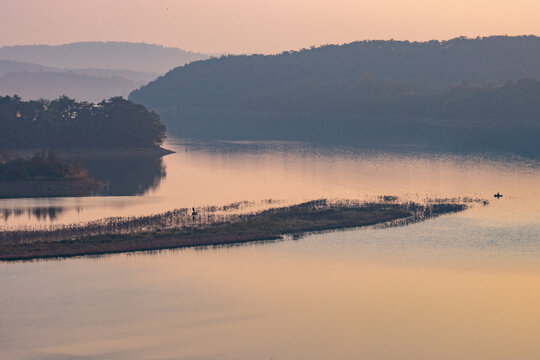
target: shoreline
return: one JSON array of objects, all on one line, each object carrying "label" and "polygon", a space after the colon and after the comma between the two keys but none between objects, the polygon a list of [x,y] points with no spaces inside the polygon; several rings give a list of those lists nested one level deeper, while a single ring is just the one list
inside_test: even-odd
[{"label": "shoreline", "polygon": [[157,147],[141,147],[119,148],[49,148],[45,149],[37,148],[13,149],[6,149],[6,152],[17,157],[28,157],[33,155],[38,152],[47,152],[51,150],[59,154],[62,158],[67,159],[81,158],[86,159],[115,158],[129,158],[152,157],[161,157],[175,153],[174,151],[159,146]]},{"label": "shoreline", "polygon": [[[99,255],[204,246],[230,245],[257,241],[283,239],[284,236],[363,227],[399,221],[403,224],[421,221],[441,215],[465,210],[467,205],[459,203],[443,203],[428,205],[419,205],[414,203],[398,204],[394,203],[346,204],[330,205],[324,201],[315,201],[297,205],[267,210],[252,214],[233,216],[229,219],[202,225],[195,225],[172,228],[157,228],[151,231],[135,230],[128,233],[107,233],[77,237],[66,236],[62,238],[53,233],[50,240],[24,238],[24,232],[14,232],[12,237],[6,236],[0,242],[0,261],[6,262]],[[82,234],[85,229],[81,228],[78,232]]]}]

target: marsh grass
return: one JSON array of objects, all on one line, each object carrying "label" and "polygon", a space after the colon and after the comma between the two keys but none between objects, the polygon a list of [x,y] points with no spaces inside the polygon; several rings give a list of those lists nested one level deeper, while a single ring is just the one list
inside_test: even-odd
[{"label": "marsh grass", "polygon": [[160,214],[140,217],[110,218],[79,225],[64,226],[45,230],[20,230],[0,232],[0,260],[26,260],[40,258],[60,257],[164,249],[191,246],[223,245],[255,241],[279,239],[288,234],[299,234],[374,225],[389,226],[404,225],[449,213],[461,211],[467,208],[466,204],[455,199],[438,200],[431,199],[422,204],[411,202],[399,203],[393,198],[375,202],[364,203],[356,200],[335,200],[321,199],[288,206],[274,207],[280,203],[273,200],[266,200],[263,205],[272,207],[262,210],[245,212],[257,204],[253,202],[240,202],[219,207],[215,206],[196,208],[197,215],[193,217],[191,209],[179,209]]}]

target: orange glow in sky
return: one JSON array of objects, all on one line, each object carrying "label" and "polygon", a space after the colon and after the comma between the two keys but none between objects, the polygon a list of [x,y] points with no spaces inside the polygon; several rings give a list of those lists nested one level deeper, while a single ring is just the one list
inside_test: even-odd
[{"label": "orange glow in sky", "polygon": [[39,0],[0,0],[0,45],[31,44],[58,44],[81,41],[123,41],[157,43],[199,52],[216,53],[271,53],[329,43],[342,43],[367,39],[401,39],[414,40],[447,39],[459,36],[470,36],[540,34],[540,0],[534,0],[281,0]]}]

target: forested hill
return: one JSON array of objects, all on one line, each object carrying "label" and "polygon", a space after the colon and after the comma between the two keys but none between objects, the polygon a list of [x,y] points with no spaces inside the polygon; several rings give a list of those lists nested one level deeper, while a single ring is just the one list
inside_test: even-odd
[{"label": "forested hill", "polygon": [[540,78],[540,38],[533,36],[520,37],[494,37],[474,39],[459,38],[442,42],[366,41],[340,45],[331,45],[294,52],[287,52],[277,55],[228,56],[195,62],[175,69],[139,90],[132,92],[132,98],[152,106],[169,106],[173,104],[226,106],[234,104],[251,95],[307,82],[338,82],[354,83],[359,80],[389,80],[393,82],[416,82],[424,88],[444,89],[451,85],[460,84],[463,80],[479,85],[493,81],[501,83],[522,78]]},{"label": "forested hill", "polygon": [[23,149],[117,148],[137,148],[156,147],[162,144],[165,138],[165,128],[156,113],[148,111],[144,106],[136,104],[118,97],[103,101],[97,104],[76,101],[66,97],[61,97],[55,100],[23,101],[17,96],[0,97],[0,150]]},{"label": "forested hill", "polygon": [[[429,140],[437,144],[468,141],[476,142],[480,149],[485,143],[469,137],[471,126],[485,126],[487,141],[497,146],[505,146],[504,134],[514,125],[538,127],[540,96],[539,82],[540,74],[540,38],[533,36],[511,37],[497,36],[477,39],[458,38],[444,42],[366,41],[337,46],[332,45],[276,55],[228,56],[195,62],[175,69],[130,94],[130,99],[156,110],[171,132],[178,136],[244,139],[328,140],[333,142],[388,143],[406,142],[410,145],[418,145]],[[518,139],[526,130],[510,140],[521,146]]]}]

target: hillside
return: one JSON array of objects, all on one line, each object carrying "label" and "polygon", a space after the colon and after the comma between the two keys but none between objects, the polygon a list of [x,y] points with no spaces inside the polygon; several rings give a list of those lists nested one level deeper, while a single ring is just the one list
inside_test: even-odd
[{"label": "hillside", "polygon": [[25,45],[0,47],[0,59],[27,62],[37,62],[44,66],[60,68],[78,68],[122,69],[155,73],[163,73],[175,67],[194,61],[207,58],[205,54],[194,53],[176,48],[170,48],[152,44],[119,42],[81,42],[54,46],[44,45]]},{"label": "hillside", "polygon": [[[143,104],[158,112],[171,132],[177,136],[240,139],[276,139],[344,142],[365,145],[431,146],[481,150],[500,149],[522,151],[538,150],[538,146],[529,142],[530,134],[538,135],[540,88],[536,79],[540,79],[540,38],[532,36],[514,37],[499,36],[473,39],[459,38],[443,42],[367,41],[341,45],[332,45],[276,55],[229,56],[196,62],[175,69],[130,94],[130,99]],[[509,130],[515,131],[509,139],[505,137]]]}]

